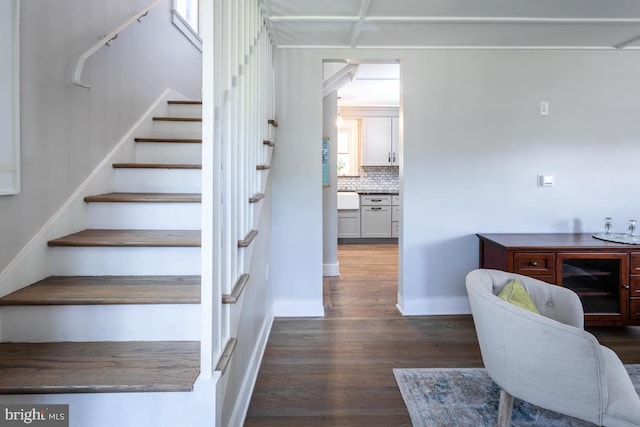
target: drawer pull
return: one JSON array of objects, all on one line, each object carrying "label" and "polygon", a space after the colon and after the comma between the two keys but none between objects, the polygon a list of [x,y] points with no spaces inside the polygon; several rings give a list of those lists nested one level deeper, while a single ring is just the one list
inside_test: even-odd
[{"label": "drawer pull", "polygon": [[533,267],[537,267],[539,265],[537,261],[532,261],[528,264]]},{"label": "drawer pull", "polygon": [[371,199],[371,202],[382,202],[382,199]]},{"label": "drawer pull", "polygon": [[621,286],[625,289],[630,289],[630,285],[623,285]]},{"label": "drawer pull", "polygon": [[383,208],[379,207],[372,207],[371,210],[380,210]]}]

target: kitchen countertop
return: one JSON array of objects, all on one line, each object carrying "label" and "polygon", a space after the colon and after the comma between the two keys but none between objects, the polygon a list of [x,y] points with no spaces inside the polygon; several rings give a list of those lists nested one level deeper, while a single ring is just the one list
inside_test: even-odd
[{"label": "kitchen countertop", "polygon": [[342,190],[338,190],[338,192],[355,192],[361,195],[399,195],[399,191],[360,191]]}]

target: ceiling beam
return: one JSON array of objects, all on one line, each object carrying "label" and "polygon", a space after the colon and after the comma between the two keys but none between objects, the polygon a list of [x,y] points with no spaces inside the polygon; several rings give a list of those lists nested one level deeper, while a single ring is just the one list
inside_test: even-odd
[{"label": "ceiling beam", "polygon": [[359,20],[355,23],[352,34],[350,44],[350,48],[355,48],[359,39],[362,28],[370,7],[372,0],[362,0],[359,16]]},{"label": "ceiling beam", "polygon": [[464,23],[511,24],[572,24],[636,24],[640,23],[640,18],[548,18],[514,17],[463,16],[366,16],[362,19],[360,16],[346,15],[342,16],[330,15],[289,15],[273,16],[269,15],[269,19],[274,22],[359,22],[392,23]]},{"label": "ceiling beam", "polygon": [[359,66],[356,64],[347,64],[330,77],[324,81],[323,88],[323,98],[329,94],[334,91],[339,89],[346,84],[352,81]]}]

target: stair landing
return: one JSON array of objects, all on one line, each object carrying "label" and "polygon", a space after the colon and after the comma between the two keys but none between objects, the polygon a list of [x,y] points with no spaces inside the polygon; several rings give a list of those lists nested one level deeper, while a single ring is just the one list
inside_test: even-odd
[{"label": "stair landing", "polygon": [[200,368],[199,358],[200,354],[199,342],[191,341],[161,341],[157,342],[86,342],[74,343],[70,342],[48,343],[0,343],[0,394],[98,393],[125,392],[187,392],[192,390]]}]

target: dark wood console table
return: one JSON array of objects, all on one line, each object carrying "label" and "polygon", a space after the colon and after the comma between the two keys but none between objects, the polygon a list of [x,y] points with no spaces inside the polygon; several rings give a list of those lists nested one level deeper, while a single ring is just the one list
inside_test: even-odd
[{"label": "dark wood console table", "polygon": [[557,285],[572,289],[580,296],[585,312],[585,325],[640,325],[640,245],[631,245],[608,242],[594,238],[589,234],[478,234],[480,241],[480,267],[503,270],[536,278]]}]

